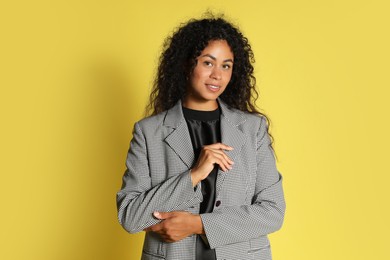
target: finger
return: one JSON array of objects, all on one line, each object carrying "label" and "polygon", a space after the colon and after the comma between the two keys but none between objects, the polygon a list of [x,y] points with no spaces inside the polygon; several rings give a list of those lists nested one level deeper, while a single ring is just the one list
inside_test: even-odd
[{"label": "finger", "polygon": [[223,155],[217,153],[213,154],[214,158],[213,157],[213,162],[218,164],[221,168],[225,172],[232,169],[232,168],[231,164],[227,161]]},{"label": "finger", "polygon": [[154,232],[158,231],[154,229],[157,229],[153,226],[149,227],[143,230],[143,231],[148,232]]},{"label": "finger", "polygon": [[158,219],[162,219],[161,214],[162,213],[155,211],[157,212],[153,212],[153,216]]},{"label": "finger", "polygon": [[208,149],[211,151],[215,154],[219,154],[219,155],[223,156],[224,159],[230,164],[234,164],[233,160],[230,159],[223,151],[214,149]]},{"label": "finger", "polygon": [[215,164],[218,164],[222,171],[227,172],[231,166],[228,167],[226,163],[222,160],[218,158],[215,158]]},{"label": "finger", "polygon": [[169,237],[163,237],[163,240],[166,242],[170,243],[175,242],[174,240]]},{"label": "finger", "polygon": [[211,158],[211,160],[216,156],[226,161],[231,165],[234,164],[233,160],[230,159],[222,150],[210,148],[209,147],[205,147],[201,154],[201,157],[205,157],[206,159],[210,161]]},{"label": "finger", "polygon": [[163,239],[165,242],[169,242],[170,243],[175,242],[181,240],[181,238],[179,237],[166,234],[160,234],[160,235]]},{"label": "finger", "polygon": [[156,211],[153,213],[154,217],[156,217],[158,219],[163,220],[168,218],[171,217],[172,213],[170,212],[160,212]]},{"label": "finger", "polygon": [[207,145],[204,147],[209,147],[215,149],[219,149],[226,150],[230,151],[234,149],[234,148],[225,144],[221,143],[214,143],[216,144]]},{"label": "finger", "polygon": [[220,165],[220,166],[223,171],[227,171],[228,168],[231,168],[230,164],[226,162],[223,155],[217,152],[213,152],[216,150],[206,148],[204,151],[204,153],[202,153],[200,159],[199,157],[200,163],[201,164],[216,164]]},{"label": "finger", "polygon": [[146,231],[159,232],[162,228],[162,224],[160,223],[158,224],[156,224],[149,227],[143,230]]}]

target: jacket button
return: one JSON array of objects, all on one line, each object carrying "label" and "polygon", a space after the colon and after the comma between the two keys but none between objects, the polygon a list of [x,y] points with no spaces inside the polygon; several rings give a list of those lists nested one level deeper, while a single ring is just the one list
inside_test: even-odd
[{"label": "jacket button", "polygon": [[216,201],[216,205],[215,203],[216,207],[219,207],[221,203],[221,201],[220,200]]}]

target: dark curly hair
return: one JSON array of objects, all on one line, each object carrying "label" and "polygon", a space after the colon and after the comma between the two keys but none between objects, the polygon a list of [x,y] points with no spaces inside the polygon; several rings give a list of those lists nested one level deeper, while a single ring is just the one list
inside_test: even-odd
[{"label": "dark curly hair", "polygon": [[171,108],[176,104],[178,100],[184,97],[189,83],[190,75],[197,63],[196,59],[212,40],[225,40],[228,44],[234,56],[234,64],[231,79],[226,88],[219,98],[229,106],[245,112],[254,113],[264,116],[269,126],[270,123],[269,118],[258,110],[255,103],[259,95],[256,89],[256,79],[254,75],[254,69],[252,64],[255,62],[254,55],[248,40],[239,30],[239,29],[221,17],[212,17],[199,20],[193,19],[182,25],[169,37],[165,41],[163,45],[163,50],[159,60],[159,64],[148,106],[146,108],[146,115],[154,115]]}]

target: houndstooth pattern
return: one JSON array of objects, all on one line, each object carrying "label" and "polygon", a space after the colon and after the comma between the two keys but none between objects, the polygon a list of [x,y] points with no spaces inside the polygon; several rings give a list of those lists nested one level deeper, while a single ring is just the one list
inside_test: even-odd
[{"label": "houndstooth pattern", "polygon": [[[211,248],[215,248],[217,259],[253,259],[268,260],[272,259],[270,246],[267,235],[279,229],[283,222],[285,207],[281,176],[276,168],[273,151],[269,146],[270,140],[265,119],[259,116],[228,108],[226,104],[219,99],[221,110],[221,141],[235,149],[226,153],[235,163],[229,172],[218,171],[216,187],[216,204],[212,213],[200,214],[206,235],[204,236]],[[118,217],[121,225],[130,233],[136,233],[160,221],[151,216],[154,211],[168,212],[182,210],[198,214],[200,203],[203,199],[199,185],[193,189],[189,171],[194,163],[194,154],[189,133],[181,108],[181,100],[174,107],[167,111],[144,119],[135,124],[131,143],[126,162],[127,169],[124,175],[122,188],[117,194]],[[195,260],[195,235],[174,243],[164,243],[156,233],[146,232],[142,259]]]}]

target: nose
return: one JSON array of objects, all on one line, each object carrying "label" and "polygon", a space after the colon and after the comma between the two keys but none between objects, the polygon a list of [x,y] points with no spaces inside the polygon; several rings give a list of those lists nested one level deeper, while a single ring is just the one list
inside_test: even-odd
[{"label": "nose", "polygon": [[218,80],[220,80],[222,75],[220,70],[218,69],[220,68],[214,67],[210,75],[210,78]]}]

